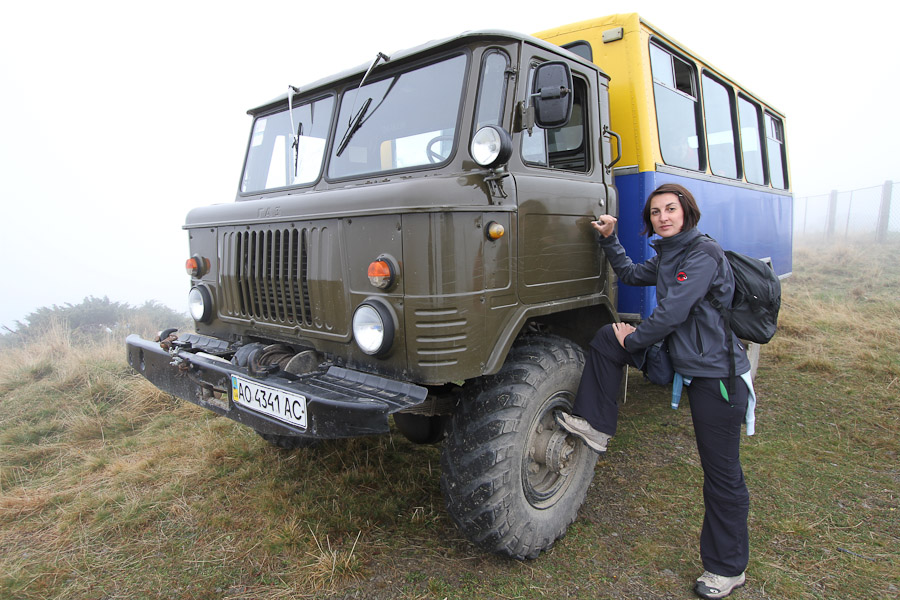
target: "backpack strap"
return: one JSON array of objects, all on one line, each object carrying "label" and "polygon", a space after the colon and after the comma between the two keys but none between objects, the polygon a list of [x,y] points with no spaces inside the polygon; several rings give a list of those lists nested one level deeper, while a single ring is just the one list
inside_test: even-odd
[{"label": "backpack strap", "polygon": [[[683,265],[691,251],[696,248],[714,259],[717,263],[726,258],[720,246],[707,243],[716,241],[706,234],[701,234],[688,245],[680,266],[678,270],[683,270]],[[726,332],[733,333],[731,325],[732,316],[730,310],[725,308],[723,304],[708,291],[704,297],[720,314],[724,320]],[[728,403],[734,394],[736,375],[736,365],[733,340],[729,338],[728,342],[729,352],[729,368]]]},{"label": "backpack strap", "polygon": [[720,246],[708,243],[716,240],[705,234],[701,234],[696,238],[687,246],[680,265],[679,270],[683,268],[685,262],[692,251],[696,248],[703,252],[715,260],[718,265],[725,256]]}]

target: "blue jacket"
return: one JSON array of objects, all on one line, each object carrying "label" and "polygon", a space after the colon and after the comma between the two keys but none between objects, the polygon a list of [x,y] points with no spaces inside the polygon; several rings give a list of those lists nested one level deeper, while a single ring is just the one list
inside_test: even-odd
[{"label": "blue jacket", "polygon": [[709,240],[715,256],[695,246],[686,257],[687,246],[701,234],[694,228],[651,243],[657,254],[645,262],[636,265],[627,256],[616,235],[600,239],[600,244],[616,274],[623,283],[634,286],[656,286],[657,306],[649,317],[641,322],[635,331],[625,339],[625,348],[630,352],[638,352],[667,337],[669,353],[676,371],[687,377],[727,378],[730,372],[729,343],[734,345],[735,373],[740,374],[749,371],[750,366],[744,346],[731,331],[726,331],[722,315],[705,298],[708,291],[726,307],[731,307],[734,290],[734,281],[730,266],[718,244]]}]

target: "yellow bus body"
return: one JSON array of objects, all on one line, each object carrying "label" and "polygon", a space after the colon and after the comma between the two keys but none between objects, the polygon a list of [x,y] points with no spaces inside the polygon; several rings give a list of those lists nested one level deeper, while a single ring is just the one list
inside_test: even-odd
[{"label": "yellow bus body", "polygon": [[[767,112],[784,122],[784,115],[763,101],[682,44],[635,13],[611,15],[575,23],[535,33],[536,37],[560,46],[580,41],[590,43],[594,62],[611,76],[609,91],[612,129],[623,137],[622,156],[616,167],[637,166],[639,171],[653,171],[659,165],[664,164],[659,144],[649,46],[652,37],[692,61],[698,74],[710,73],[733,88],[735,93],[751,98]],[[622,28],[621,39],[604,42],[604,33],[616,39],[616,30]],[[785,170],[789,171],[789,162],[785,156]],[[786,172],[789,190],[790,175]]]}]

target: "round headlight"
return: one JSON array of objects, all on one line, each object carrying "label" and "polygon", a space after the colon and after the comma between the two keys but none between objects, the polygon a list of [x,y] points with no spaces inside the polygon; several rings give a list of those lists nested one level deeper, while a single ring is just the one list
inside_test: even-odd
[{"label": "round headlight", "polygon": [[192,287],[189,293],[188,303],[190,314],[195,321],[203,322],[207,322],[210,318],[212,314],[212,299],[210,293],[206,287],[202,286]]},{"label": "round headlight", "polygon": [[364,353],[371,355],[381,355],[391,348],[393,337],[393,320],[387,308],[377,303],[364,303],[359,306],[354,313],[352,321],[353,334],[357,344]]},{"label": "round headlight", "polygon": [[512,153],[512,143],[509,134],[502,128],[495,126],[485,126],[477,131],[473,137],[471,147],[472,158],[480,165],[489,168],[495,167],[508,161]]}]

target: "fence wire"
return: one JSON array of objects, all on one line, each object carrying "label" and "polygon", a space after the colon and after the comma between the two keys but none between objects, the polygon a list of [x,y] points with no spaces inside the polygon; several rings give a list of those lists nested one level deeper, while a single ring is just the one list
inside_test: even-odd
[{"label": "fence wire", "polygon": [[900,232],[900,190],[896,190],[899,182],[887,181],[881,185],[840,192],[835,190],[828,194],[794,198],[793,209],[793,229],[795,237],[857,238],[870,236],[873,240],[884,241],[883,237]]}]

